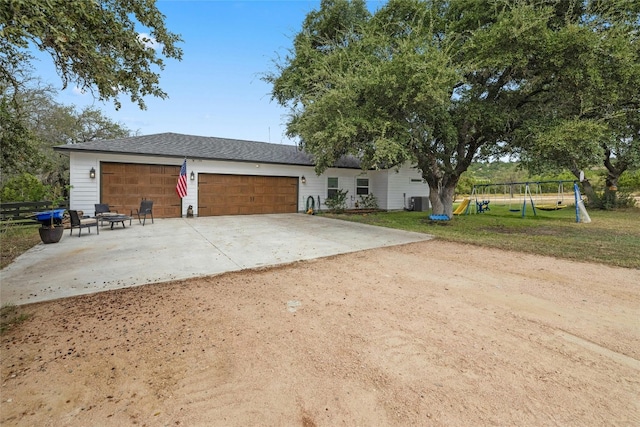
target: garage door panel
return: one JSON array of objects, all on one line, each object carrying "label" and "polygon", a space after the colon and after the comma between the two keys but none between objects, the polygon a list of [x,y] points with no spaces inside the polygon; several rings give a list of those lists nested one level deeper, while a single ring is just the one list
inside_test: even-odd
[{"label": "garage door panel", "polygon": [[180,170],[180,166],[118,163],[110,163],[102,162],[101,167],[101,203],[108,203],[113,210],[127,214],[139,207],[141,200],[145,199],[154,201],[153,213],[155,218],[172,217],[181,217],[181,201],[174,190]]},{"label": "garage door panel", "polygon": [[123,176],[125,168],[124,164],[118,163],[109,163],[108,166],[109,164],[108,170],[107,170],[103,168],[102,171],[103,174],[111,174],[116,175]]},{"label": "garage door panel", "polygon": [[124,179],[124,183],[128,186],[137,186],[137,185],[145,183],[146,180],[142,177],[138,176],[126,176]]},{"label": "garage door panel", "polygon": [[256,211],[255,207],[247,206],[239,206],[237,210],[237,214],[243,215],[254,214],[258,214],[263,212]]},{"label": "garage door panel", "polygon": [[102,180],[103,184],[112,185],[123,185],[125,184],[125,180],[123,176],[121,175],[103,175],[103,176]]},{"label": "garage door panel", "polygon": [[[276,213],[291,213],[297,211],[297,187],[298,179],[294,177],[281,177],[238,175],[208,174],[200,174],[198,179],[199,183],[198,198],[198,210],[199,216]],[[279,194],[287,197],[278,199]]]}]

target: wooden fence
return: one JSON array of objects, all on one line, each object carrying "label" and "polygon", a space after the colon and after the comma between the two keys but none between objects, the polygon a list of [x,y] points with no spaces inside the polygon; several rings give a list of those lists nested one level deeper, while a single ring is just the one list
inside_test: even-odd
[{"label": "wooden fence", "polygon": [[[41,201],[37,202],[22,202],[0,203],[0,221],[2,224],[23,225],[39,224],[35,218],[34,212],[50,210],[52,205],[50,201]],[[66,200],[54,208],[68,208],[68,200]]]}]

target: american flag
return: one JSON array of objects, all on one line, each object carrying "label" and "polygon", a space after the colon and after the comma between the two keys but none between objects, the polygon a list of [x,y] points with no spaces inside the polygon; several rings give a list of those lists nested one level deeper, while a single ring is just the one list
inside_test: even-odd
[{"label": "american flag", "polygon": [[180,198],[184,198],[187,194],[187,173],[186,158],[182,165],[176,187],[176,192]]}]

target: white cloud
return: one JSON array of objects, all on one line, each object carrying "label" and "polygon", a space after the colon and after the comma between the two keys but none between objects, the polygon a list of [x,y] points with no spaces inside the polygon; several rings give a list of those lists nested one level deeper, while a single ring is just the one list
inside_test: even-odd
[{"label": "white cloud", "polygon": [[79,86],[74,86],[74,89],[73,87],[72,92],[76,95],[84,95],[86,93],[84,89],[77,87]]},{"label": "white cloud", "polygon": [[160,50],[161,48],[161,44],[156,41],[153,37],[146,33],[139,33],[138,35],[138,39],[142,42],[145,47],[151,49],[156,50]]}]

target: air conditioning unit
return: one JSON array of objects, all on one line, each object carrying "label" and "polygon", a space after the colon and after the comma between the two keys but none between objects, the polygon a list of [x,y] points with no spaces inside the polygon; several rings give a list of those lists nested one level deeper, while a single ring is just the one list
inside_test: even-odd
[{"label": "air conditioning unit", "polygon": [[417,211],[424,212],[429,210],[429,198],[427,197],[422,197],[414,196],[416,197],[411,197],[411,206],[413,207],[412,211]]}]

